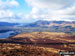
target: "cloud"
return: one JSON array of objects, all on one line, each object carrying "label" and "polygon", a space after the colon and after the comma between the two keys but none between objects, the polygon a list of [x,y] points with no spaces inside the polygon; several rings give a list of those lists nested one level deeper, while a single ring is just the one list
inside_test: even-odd
[{"label": "cloud", "polygon": [[19,6],[19,3],[15,0],[7,0],[4,2],[1,0],[0,1],[0,9],[10,9],[8,8]]},{"label": "cloud", "polygon": [[19,6],[19,4],[16,0],[12,0],[11,2],[10,0],[10,5],[15,6]]},{"label": "cloud", "polygon": [[12,17],[14,15],[12,11],[8,10],[0,10],[0,18],[7,17]]},{"label": "cloud", "polygon": [[4,1],[0,0],[0,18],[7,18],[8,17],[9,18],[14,16],[15,15],[14,12],[11,11],[10,8],[20,5],[19,4],[16,0],[8,0]]},{"label": "cloud", "polygon": [[7,1],[0,0],[0,21],[16,22],[23,22],[30,21],[28,22],[32,21],[36,20],[34,21],[39,20],[58,20],[56,21],[60,20],[71,21],[75,21],[75,0],[25,0],[25,4],[27,1],[27,5],[28,4],[30,8],[32,7],[32,10],[30,12],[30,13],[25,14],[21,12],[23,10],[19,9],[21,11],[17,13],[14,11],[12,11],[12,7],[14,10],[17,6],[17,9],[19,5],[22,6],[19,2],[18,0],[5,0]]},{"label": "cloud", "polygon": [[4,1],[0,0],[0,23],[1,21],[4,22],[9,22],[18,23],[22,23],[26,21],[27,19],[28,21],[29,16],[28,15],[24,15],[22,12],[14,13],[14,11],[10,10],[10,8],[13,9],[11,8],[15,9],[18,5],[19,7],[19,3],[15,0],[7,0],[3,2]]},{"label": "cloud", "polygon": [[34,5],[34,7],[43,8],[58,9],[60,9],[65,7],[72,6],[72,5],[75,1],[75,0],[25,0],[28,4],[29,5],[33,7]]},{"label": "cloud", "polygon": [[7,22],[6,21],[10,22],[8,21],[13,22],[17,19],[19,19],[19,16],[15,14],[12,10],[9,9],[11,8],[15,7],[14,8],[20,5],[19,4],[16,0],[6,0],[4,1],[0,0],[0,21],[1,21]]},{"label": "cloud", "polygon": [[[75,16],[73,14],[72,16],[66,15],[60,15],[48,16],[48,15],[42,19],[44,19],[44,20],[53,21],[53,20],[60,21],[60,20],[63,21],[75,21]],[[47,19],[45,19],[45,18],[46,18]]]},{"label": "cloud", "polygon": [[14,14],[12,11],[8,10],[5,11],[5,10],[1,11],[0,12],[0,22],[8,22],[13,23],[11,22],[16,23],[21,23],[25,22],[25,18],[21,17],[24,16],[19,13],[17,14]]},{"label": "cloud", "polygon": [[[29,6],[32,6],[32,10],[30,14],[30,16],[32,16],[33,18],[38,19],[40,18],[40,19],[44,19],[44,20],[65,20],[65,21],[67,20],[67,21],[75,21],[74,17],[75,18],[75,0],[25,0],[28,3]],[[34,16],[34,17],[33,16]]]},{"label": "cloud", "polygon": [[74,15],[75,15],[75,3],[74,5],[65,9],[57,10],[55,10],[51,13],[58,15],[71,15],[69,16]]}]

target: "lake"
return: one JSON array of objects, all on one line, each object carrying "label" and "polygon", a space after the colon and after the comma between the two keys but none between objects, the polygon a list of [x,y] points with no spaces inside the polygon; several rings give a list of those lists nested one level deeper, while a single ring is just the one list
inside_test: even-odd
[{"label": "lake", "polygon": [[7,31],[9,32],[0,33],[0,39],[4,39],[14,35],[15,35],[17,34],[13,31]]}]

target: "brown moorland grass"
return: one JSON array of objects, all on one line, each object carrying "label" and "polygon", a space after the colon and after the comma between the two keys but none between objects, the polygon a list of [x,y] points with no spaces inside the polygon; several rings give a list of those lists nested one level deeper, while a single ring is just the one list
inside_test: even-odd
[{"label": "brown moorland grass", "polygon": [[24,45],[10,44],[0,44],[0,56],[60,56],[58,54],[54,52],[54,53],[51,52],[46,49],[44,51],[44,48],[40,47],[38,47],[30,45]]},{"label": "brown moorland grass", "polygon": [[[60,32],[62,33],[52,32],[33,32],[29,33],[23,33],[9,38],[7,39],[18,41],[25,42],[29,42],[27,43],[32,42],[33,42],[40,43],[38,42],[43,43],[62,43],[75,42],[75,35],[73,36],[70,34],[64,33]],[[59,40],[59,41],[58,42],[58,40]]]}]

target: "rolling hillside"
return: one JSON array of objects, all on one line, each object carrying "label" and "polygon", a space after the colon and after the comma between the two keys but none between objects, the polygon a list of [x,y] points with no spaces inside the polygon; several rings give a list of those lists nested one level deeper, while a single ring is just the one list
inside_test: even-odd
[{"label": "rolling hillside", "polygon": [[[75,43],[75,35],[72,35],[64,33],[60,32],[62,33],[52,32],[31,32],[29,33],[24,33],[14,36],[10,37],[6,39],[0,39],[0,55],[3,56],[4,55],[5,56],[9,55],[8,56],[14,55],[13,56],[17,55],[15,56],[27,56],[25,55],[32,56],[38,56],[36,55],[40,56],[38,55],[43,56],[60,56],[59,53],[59,51],[67,51],[65,52],[70,51],[75,51],[75,44],[65,44],[68,43]],[[59,43],[63,43],[64,44],[59,44]],[[14,43],[16,44],[13,44]]]},{"label": "rolling hillside", "polygon": [[75,35],[72,36],[72,35],[64,33],[50,32],[33,32],[29,33],[24,33],[11,37],[10,37],[4,40],[8,40],[5,42],[9,41],[10,43],[10,41],[14,42],[27,43],[37,43],[35,44],[42,43],[71,43],[75,42]]}]

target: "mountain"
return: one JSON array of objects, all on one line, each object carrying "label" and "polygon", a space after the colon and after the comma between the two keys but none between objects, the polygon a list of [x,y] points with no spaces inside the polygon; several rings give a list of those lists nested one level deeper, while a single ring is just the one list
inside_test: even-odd
[{"label": "mountain", "polygon": [[[12,23],[4,22],[0,22],[0,27],[1,25],[0,29],[2,33],[3,30],[6,31],[4,30],[8,31],[9,29],[12,30],[22,33],[25,32],[61,32],[70,33],[75,32],[75,21],[71,22],[67,21],[50,21],[41,20],[31,23]],[[11,27],[13,26],[18,26],[16,27]],[[4,27],[5,26],[7,27]],[[8,28],[8,26],[9,26],[9,27]]]},{"label": "mountain", "polygon": [[73,21],[74,22],[64,21],[50,21],[38,20],[40,21],[36,21],[36,22],[25,25],[23,26],[26,27],[45,27],[58,26],[63,26],[61,27],[66,26],[70,26],[75,27],[75,22]]},{"label": "mountain", "polygon": [[0,26],[15,26],[20,24],[18,23],[12,23],[4,22],[0,22]]},{"label": "mountain", "polygon": [[41,20],[31,23],[14,23],[4,22],[0,22],[0,26],[14,26],[27,27],[45,27],[58,26],[70,26],[75,27],[75,21],[71,22],[67,21],[50,21]]}]

